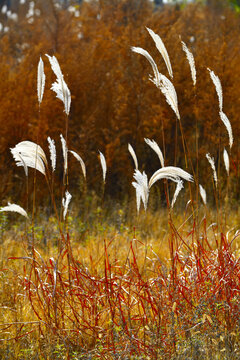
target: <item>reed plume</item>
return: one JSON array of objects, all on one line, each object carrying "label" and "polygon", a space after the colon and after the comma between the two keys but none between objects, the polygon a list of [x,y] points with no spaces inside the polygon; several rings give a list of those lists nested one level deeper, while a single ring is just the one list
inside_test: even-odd
[{"label": "reed plume", "polygon": [[173,208],[173,207],[180,192],[184,187],[183,182],[182,180],[178,180],[177,183],[177,184],[173,197],[171,204],[171,208]]},{"label": "reed plume", "polygon": [[82,158],[75,152],[71,150],[69,150],[70,154],[71,152],[72,154],[80,163],[83,174],[85,179],[86,179],[86,167],[84,162]]},{"label": "reed plume", "polygon": [[208,154],[207,152],[206,157],[210,164],[213,171],[213,177],[217,188],[218,182],[218,181],[216,169],[214,159],[214,157],[211,157],[209,153]]},{"label": "reed plume", "polygon": [[56,168],[56,149],[54,140],[49,137],[47,139],[49,144],[50,160],[51,160],[52,170],[54,172]]},{"label": "reed plume", "polygon": [[164,167],[156,171],[152,176],[149,181],[149,188],[157,181],[163,179],[169,179],[175,182],[179,182],[179,181],[181,178],[187,181],[193,182],[193,177],[189,173],[182,169],[178,167],[170,166],[166,166],[168,167]]},{"label": "reed plume", "polygon": [[103,177],[103,181],[105,184],[106,177],[107,167],[105,158],[103,154],[99,151],[100,158],[101,168],[102,166]]},{"label": "reed plume", "polygon": [[147,138],[143,139],[145,140],[146,144],[150,146],[155,152],[158,156],[162,167],[164,167],[164,158],[161,150],[157,143],[153,140],[151,140]]},{"label": "reed plume", "polygon": [[220,117],[226,128],[228,133],[229,139],[229,144],[230,148],[232,148],[233,142],[233,136],[231,124],[228,118],[224,112],[223,111],[223,95],[221,83],[219,77],[215,75],[215,73],[209,69],[208,69],[210,73],[211,78],[215,86],[216,90],[219,100],[219,113]]},{"label": "reed plume", "polygon": [[165,97],[167,102],[175,113],[179,121],[180,119],[180,115],[178,107],[178,103],[177,94],[174,86],[170,80],[165,76],[161,74],[160,75],[160,81],[158,85],[155,81],[154,79],[153,82],[161,91]]},{"label": "reed plume", "polygon": [[181,42],[183,51],[185,52],[190,68],[191,72],[191,74],[194,87],[196,84],[196,70],[194,57],[192,53],[188,48],[186,44],[182,41]]},{"label": "reed plume", "polygon": [[134,162],[135,168],[137,171],[138,169],[138,162],[136,154],[132,146],[130,145],[132,144],[128,144],[128,150],[131,155]]},{"label": "reed plume", "polygon": [[136,53],[143,55],[149,62],[151,64],[154,75],[154,79],[157,84],[159,84],[160,80],[160,74],[158,70],[157,66],[151,55],[147,51],[140,47],[131,47],[131,50]]},{"label": "reed plume", "polygon": [[205,190],[201,184],[199,184],[199,187],[200,195],[205,206],[207,203],[206,191]]},{"label": "reed plume", "polygon": [[28,176],[28,167],[36,169],[42,173],[44,175],[46,175],[45,166],[47,167],[47,161],[46,156],[44,152],[40,146],[30,141],[23,141],[19,143],[15,146],[16,147],[10,149],[11,152],[13,156],[17,166],[23,166],[25,171],[26,176]]},{"label": "reed plume", "polygon": [[64,163],[64,173],[66,176],[68,165],[68,150],[67,146],[66,141],[63,136],[64,135],[60,134],[61,144],[62,144],[62,148]]},{"label": "reed plume", "polygon": [[137,210],[139,214],[141,199],[142,201],[144,206],[145,212],[147,209],[147,205],[148,201],[149,193],[148,179],[146,174],[143,170],[143,173],[136,169],[133,176],[136,181],[137,182],[132,182],[132,184],[135,188],[136,190],[136,194]]},{"label": "reed plume", "polygon": [[62,199],[63,212],[63,216],[64,220],[65,220],[67,213],[69,204],[71,200],[72,196],[66,189],[65,196],[66,197]]},{"label": "reed plume", "polygon": [[19,213],[20,214],[28,219],[28,217],[27,213],[23,208],[16,204],[12,204],[9,202],[8,201],[8,206],[2,207],[0,208],[0,212],[4,212],[6,211]]},{"label": "reed plume", "polygon": [[37,89],[39,105],[41,104],[43,96],[45,85],[45,81],[46,77],[44,71],[44,64],[41,57],[40,58],[38,65],[38,70],[37,85]]},{"label": "reed plume", "polygon": [[156,47],[162,56],[166,65],[169,74],[172,79],[173,77],[173,73],[171,64],[169,56],[165,46],[159,35],[158,35],[152,30],[146,27],[147,30],[155,43]]},{"label": "reed plume", "polygon": [[230,163],[229,162],[229,156],[227,151],[224,147],[223,155],[224,163],[227,174],[229,176]]},{"label": "reed plume", "polygon": [[226,128],[228,133],[229,139],[229,146],[231,150],[233,143],[233,136],[231,124],[228,118],[224,112],[220,111],[219,113],[220,117]]},{"label": "reed plume", "polygon": [[71,94],[69,89],[65,81],[59,64],[58,61],[55,56],[50,57],[47,53],[46,55],[48,58],[51,65],[51,67],[56,76],[57,77],[56,82],[53,83],[51,89],[52,90],[56,93],[56,97],[60,99],[63,103],[64,105],[64,109],[67,115],[69,115],[71,102]]},{"label": "reed plume", "polygon": [[167,77],[162,74],[159,73],[157,66],[155,62],[149,53],[145,50],[139,47],[134,47],[130,48],[135,52],[144,56],[150,63],[152,67],[154,74],[154,78],[149,78],[155,85],[158,89],[159,88],[165,97],[167,102],[175,113],[178,119],[180,120],[180,116],[178,108],[178,101],[176,91],[173,84],[172,83]]},{"label": "reed plume", "polygon": [[215,86],[216,91],[218,96],[219,101],[219,105],[220,113],[223,109],[223,99],[222,86],[219,78],[213,71],[208,68],[208,70],[210,74],[210,76]]}]

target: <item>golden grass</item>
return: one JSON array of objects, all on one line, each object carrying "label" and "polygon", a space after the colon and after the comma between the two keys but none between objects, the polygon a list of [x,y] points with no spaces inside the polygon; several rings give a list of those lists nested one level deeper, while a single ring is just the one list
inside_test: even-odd
[{"label": "golden grass", "polygon": [[[105,347],[101,341],[105,344],[109,342],[112,335],[113,327],[108,301],[114,302],[114,297],[103,303],[98,303],[98,307],[87,320],[94,326],[97,312],[99,315],[99,332],[94,335],[90,327],[83,333],[74,334],[74,326],[72,321],[66,318],[59,320],[58,329],[54,323],[54,318],[48,317],[33,292],[31,300],[27,289],[30,273],[33,284],[40,287],[40,282],[33,270],[31,248],[27,248],[29,243],[24,227],[21,223],[13,228],[6,229],[2,235],[0,251],[1,266],[0,277],[0,304],[1,344],[4,351],[0,353],[3,359],[8,348],[10,358],[17,359],[64,359],[69,358],[74,359],[74,353],[78,354],[79,358],[87,359],[87,353],[100,358],[113,359],[112,350],[107,352],[100,349]],[[78,229],[83,223],[74,216],[68,218],[68,227],[70,236],[71,250],[74,261],[71,266],[81,269],[100,280],[112,275],[106,275],[106,271],[112,272],[113,279],[117,275],[119,267],[124,278],[133,269],[139,273],[133,282],[137,280],[149,283],[156,278],[159,264],[165,266],[166,271],[170,271],[171,265],[168,239],[172,236],[172,229],[167,220],[168,216],[165,210],[156,213],[142,212],[138,217],[133,215],[131,223],[119,223],[119,219],[115,219],[118,226],[109,224],[102,209],[97,209],[101,216],[81,237]],[[211,345],[199,327],[191,331],[191,336],[182,337],[173,333],[172,337],[178,336],[178,340],[171,345],[179,349],[175,350],[177,358],[181,359],[185,351],[189,355],[189,348],[195,348],[195,354],[192,358],[197,359],[197,345],[192,342],[198,343],[205,348],[205,359],[211,359],[209,348],[216,355],[213,359],[221,359],[216,354],[226,354],[223,344],[226,340],[222,330],[213,328],[214,312],[207,315],[207,309],[201,311],[201,322],[209,325],[208,333],[212,338]],[[55,219],[52,217],[35,229],[35,248],[46,263],[50,273],[50,258],[58,259],[58,248],[57,244],[58,232]],[[187,208],[186,213],[180,212],[172,215],[175,227],[180,235],[188,245],[192,247],[193,219],[190,212]],[[146,338],[146,354],[136,355],[135,359],[151,358],[147,349],[151,341],[155,341],[156,329],[148,324],[139,327],[138,334],[139,338]],[[144,306],[139,308],[132,306],[131,317],[144,317],[144,310],[150,319],[155,317],[153,310],[147,304],[146,297]],[[230,214],[225,230],[229,232],[229,241],[237,230],[238,222],[238,212]],[[216,228],[209,226],[218,215],[213,211],[208,214],[208,241],[215,247],[215,236]],[[114,325],[114,332],[120,342],[124,342],[129,351],[129,344],[120,325]],[[74,297],[70,297],[65,303],[63,298],[61,310],[65,315],[71,313],[71,307],[74,303]],[[231,340],[235,345],[235,352],[239,355],[239,341],[238,333],[231,330]],[[166,348],[166,353],[162,350],[158,352],[157,358],[170,359],[172,351]],[[177,329],[184,325],[184,321],[176,313],[173,328]],[[61,270],[66,283],[68,274],[66,257],[62,263]],[[182,305],[171,301],[166,297],[166,307],[174,310]],[[237,238],[232,245],[235,256],[239,256],[239,251],[240,242]],[[129,300],[138,297],[134,289],[137,284],[133,284],[128,288],[131,293]],[[115,352],[121,354],[122,358],[128,358],[123,350],[119,349]],[[121,218],[124,210],[120,209],[115,213]],[[78,342],[84,345],[84,352],[77,346]],[[40,257],[35,253],[36,260],[40,262]],[[39,306],[38,315],[33,310]],[[197,298],[195,306],[201,306]],[[183,246],[182,251],[187,253],[187,249]],[[39,270],[42,278],[45,272]],[[43,354],[38,357],[34,357],[36,353]],[[106,265],[106,261],[110,264],[111,270]],[[116,312],[120,311],[116,302]],[[225,327],[223,317],[221,326]],[[193,311],[189,307],[189,314]],[[106,334],[101,330],[106,329]],[[40,315],[43,321],[39,320]]]}]

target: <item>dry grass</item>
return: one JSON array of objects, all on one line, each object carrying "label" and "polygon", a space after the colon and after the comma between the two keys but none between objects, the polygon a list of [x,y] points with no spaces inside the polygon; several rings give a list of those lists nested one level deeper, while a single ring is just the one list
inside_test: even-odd
[{"label": "dry grass", "polygon": [[[83,223],[76,217],[69,217],[70,238],[66,237],[66,243],[59,256],[56,233],[57,226],[53,218],[35,230],[36,239],[34,253],[27,246],[26,232],[20,225],[3,233],[1,252],[1,283],[0,287],[2,359],[25,359],[116,359],[236,359],[240,356],[239,341],[239,271],[240,271],[238,238],[233,240],[234,231],[230,232],[227,239],[225,234],[218,233],[216,226],[209,226],[208,220],[199,227],[200,242],[195,244],[194,222],[191,216],[187,222],[182,216],[176,216],[174,226],[171,218],[166,223],[167,212],[161,214],[143,213],[131,223],[118,222],[123,210],[117,210],[115,222],[120,226],[114,226],[103,220],[91,225],[83,237],[79,239],[79,227]],[[236,223],[230,223],[225,230],[236,229]],[[216,218],[216,214],[212,212],[208,218]],[[104,219],[104,210],[98,209],[101,214]],[[174,247],[171,259],[171,241]],[[234,219],[238,215],[233,213],[230,219]],[[221,251],[218,245],[222,242]]]}]

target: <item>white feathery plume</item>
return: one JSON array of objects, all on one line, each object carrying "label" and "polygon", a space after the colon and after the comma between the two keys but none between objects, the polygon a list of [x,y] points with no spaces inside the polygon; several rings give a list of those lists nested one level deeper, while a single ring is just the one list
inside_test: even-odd
[{"label": "white feathery plume", "polygon": [[143,139],[145,140],[146,144],[150,146],[156,153],[158,156],[162,167],[164,167],[164,158],[161,150],[157,143],[153,140],[151,140],[147,138]]},{"label": "white feathery plume", "polygon": [[132,182],[132,185],[135,187],[136,191],[136,195],[137,209],[138,213],[140,209],[140,204],[141,200],[142,200],[144,207],[144,208],[146,212],[148,202],[149,192],[148,181],[146,173],[143,170],[143,173],[136,169],[133,176],[136,181],[137,182]]},{"label": "white feathery plume", "polygon": [[52,69],[57,78],[61,79],[62,77],[63,79],[63,76],[60,66],[56,57],[54,56],[50,56],[47,54],[45,54],[48,58]]},{"label": "white feathery plume", "polygon": [[134,182],[131,184],[135,187],[136,191],[136,198],[137,212],[139,213],[141,201],[141,197],[142,189],[138,183]]},{"label": "white feathery plume", "polygon": [[62,202],[62,203],[64,211],[63,212],[63,216],[64,220],[65,220],[68,209],[69,204],[71,200],[72,196],[67,190],[65,193],[65,200],[63,197]]},{"label": "white feathery plume", "polygon": [[83,174],[85,179],[86,179],[86,167],[84,162],[82,158],[75,152],[71,150],[69,150],[70,154],[71,152],[72,154],[80,163]]},{"label": "white feathery plume", "polygon": [[23,208],[16,204],[12,204],[9,202],[8,201],[8,206],[2,207],[0,208],[0,212],[8,211],[12,212],[16,212],[27,218],[28,218],[28,216],[26,212]]},{"label": "white feathery plume", "polygon": [[177,183],[176,190],[175,190],[173,198],[171,203],[171,207],[172,209],[180,192],[184,187],[183,182],[182,180],[178,180]]},{"label": "white feathery plume", "polygon": [[220,117],[226,128],[229,136],[229,144],[231,150],[233,143],[233,136],[231,124],[228,118],[224,112],[220,111],[219,113]]},{"label": "white feathery plume", "polygon": [[206,191],[205,190],[201,184],[199,184],[199,188],[201,197],[204,204],[206,205],[207,203],[206,195]]},{"label": "white feathery plume", "polygon": [[52,171],[54,172],[56,168],[56,149],[54,140],[49,137],[47,139],[49,144],[49,148],[50,156],[52,167]]},{"label": "white feathery plume", "polygon": [[184,42],[182,40],[181,42],[183,51],[187,54],[186,55],[190,68],[193,82],[194,87],[196,84],[196,70],[194,57],[192,53],[188,48]]},{"label": "white feathery plume", "polygon": [[131,47],[131,50],[134,52],[142,55],[148,60],[152,67],[154,73],[154,77],[153,81],[155,81],[158,85],[160,81],[160,74],[158,70],[157,66],[151,55],[145,50],[143,48],[137,47]]},{"label": "white feathery plume", "polygon": [[161,179],[169,179],[175,182],[178,182],[180,179],[181,178],[187,181],[193,181],[193,177],[189,173],[182,169],[178,167],[171,166],[167,166],[160,169],[155,172],[150,179],[149,184],[149,188],[157,181]]},{"label": "white feathery plume", "polygon": [[58,79],[57,80],[54,84],[53,82],[51,89],[57,94],[56,97],[60,99],[64,104],[66,114],[69,115],[70,109],[71,99],[71,95],[69,90],[65,82],[66,81],[62,82]]},{"label": "white feathery plume", "polygon": [[208,154],[207,152],[206,157],[210,164],[213,171],[213,175],[216,186],[217,187],[218,182],[216,170],[214,161],[214,157],[211,157],[209,153]]},{"label": "white feathery plume", "polygon": [[26,176],[28,176],[28,167],[35,168],[39,171],[44,175],[46,174],[45,170],[45,166],[47,166],[47,161],[46,156],[44,152],[40,146],[30,141],[23,141],[19,143],[15,146],[16,147],[10,149],[11,152],[13,156],[17,166],[23,166],[25,171]]},{"label": "white feathery plume", "polygon": [[103,174],[103,181],[105,184],[106,175],[107,167],[105,158],[103,154],[99,151],[100,156],[100,160],[102,168]]},{"label": "white feathery plume", "polygon": [[178,108],[178,103],[176,91],[173,84],[172,83],[167,77],[159,73],[157,66],[155,62],[149,53],[145,50],[141,48],[137,47],[132,47],[131,50],[142,55],[149,61],[152,67],[154,74],[154,78],[149,77],[151,78],[149,79],[154,83],[157,88],[159,88],[166,98],[167,103],[169,104],[175,113],[178,119],[180,119],[180,116]]},{"label": "white feathery plume", "polygon": [[137,171],[138,167],[138,162],[136,154],[132,146],[130,145],[132,144],[128,144],[128,150],[132,157],[135,165],[135,168]]},{"label": "white feathery plume", "polygon": [[219,100],[219,106],[221,112],[223,108],[223,96],[221,83],[219,77],[212,71],[208,68],[208,70],[210,73],[211,78],[215,86],[216,90]]},{"label": "white feathery plume", "polygon": [[44,71],[44,64],[41,57],[40,58],[38,65],[38,70],[37,85],[37,89],[39,105],[42,101],[43,95],[44,92],[45,82],[46,77]]},{"label": "white feathery plume", "polygon": [[23,166],[24,168],[25,175],[28,176],[28,168],[24,160],[23,161],[23,157],[16,151],[16,153],[14,148],[9,150],[11,151],[11,152],[13,156],[17,166]]},{"label": "white feathery plume", "polygon": [[153,31],[150,29],[146,27],[147,30],[154,41],[156,46],[156,47],[162,56],[165,62],[166,66],[168,70],[168,72],[171,78],[173,78],[173,74],[171,64],[168,53],[164,44],[159,35],[158,35]]},{"label": "white feathery plume", "polygon": [[64,163],[64,174],[68,173],[67,172],[68,164],[68,150],[67,146],[66,141],[63,136],[64,135],[60,134],[61,144],[62,144],[62,148]]},{"label": "white feathery plume", "polygon": [[227,173],[228,177],[229,175],[230,164],[229,161],[229,156],[227,151],[224,147],[223,156],[224,162]]},{"label": "white feathery plume", "polygon": [[178,108],[178,103],[177,94],[174,86],[170,80],[165,76],[161,74],[160,75],[160,80],[159,85],[155,80],[152,80],[155,85],[159,88],[164,95],[168,104],[170,105],[172,109],[175,113],[178,119],[180,120],[180,116]]},{"label": "white feathery plume", "polygon": [[71,102],[71,94],[69,89],[65,81],[61,70],[58,61],[55,56],[50,57],[47,53],[46,55],[48,58],[51,65],[52,69],[55,74],[57,78],[56,82],[53,83],[51,89],[52,90],[57,94],[56,97],[60,99],[63,102],[66,114],[69,115]]}]

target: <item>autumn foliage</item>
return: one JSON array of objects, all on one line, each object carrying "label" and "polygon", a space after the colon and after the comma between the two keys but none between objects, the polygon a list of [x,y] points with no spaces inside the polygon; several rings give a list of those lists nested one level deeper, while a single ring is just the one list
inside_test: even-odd
[{"label": "autumn foliage", "polygon": [[[0,113],[1,197],[25,194],[25,181],[22,168],[16,168],[9,150],[22,140],[37,141],[47,153],[47,135],[56,140],[58,150],[56,183],[62,181],[62,162],[60,136],[65,130],[65,117],[62,104],[50,89],[52,83],[55,79],[45,54],[56,55],[72,95],[72,103],[69,122],[69,147],[81,155],[87,165],[87,180],[89,188],[98,189],[102,174],[97,155],[99,150],[105,154],[108,167],[106,193],[119,197],[129,191],[133,172],[133,163],[126,146],[130,142],[135,149],[142,169],[151,173],[159,168],[158,159],[144,143],[145,137],[156,140],[164,153],[166,164],[186,168],[179,132],[178,150],[175,149],[176,117],[160,92],[148,79],[151,69],[148,62],[141,56],[131,52],[130,46],[139,46],[149,51],[157,63],[161,73],[168,75],[165,65],[144,26],[153,29],[163,40],[170,56],[174,75],[173,82],[177,92],[184,135],[186,140],[190,172],[197,167],[196,146],[196,132],[199,140],[199,180],[207,189],[211,184],[210,170],[205,155],[208,151],[214,156],[224,179],[222,156],[222,149],[228,145],[228,136],[225,128],[219,117],[218,99],[207,68],[213,70],[221,80],[223,89],[224,109],[231,122],[235,140],[239,137],[239,115],[240,111],[239,92],[240,69],[239,64],[240,23],[239,16],[228,7],[209,7],[198,4],[192,4],[185,7],[169,6],[154,8],[153,3],[146,0],[116,1],[111,0],[85,2],[78,6],[79,17],[64,9],[57,9],[50,0],[39,4],[40,16],[36,16],[32,23],[20,12],[18,22],[9,21],[9,31],[0,35]],[[46,88],[40,111],[38,105],[36,89],[38,60],[40,56],[45,60]],[[232,187],[236,196],[239,192],[239,142],[235,141],[231,153]],[[197,85],[193,87],[189,66],[181,46],[182,39],[194,54],[197,71]],[[70,158],[70,188],[72,192],[79,189],[80,169],[74,158]],[[45,191],[39,181],[38,191]]]}]

